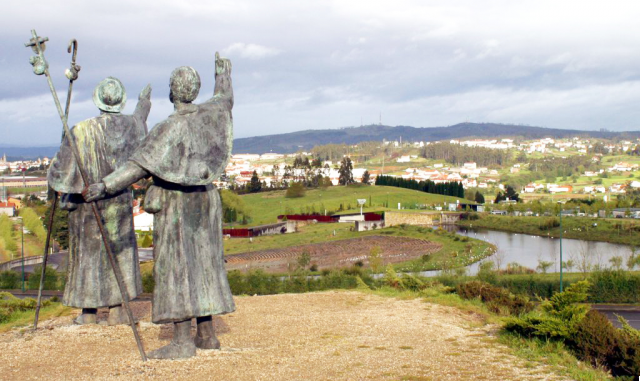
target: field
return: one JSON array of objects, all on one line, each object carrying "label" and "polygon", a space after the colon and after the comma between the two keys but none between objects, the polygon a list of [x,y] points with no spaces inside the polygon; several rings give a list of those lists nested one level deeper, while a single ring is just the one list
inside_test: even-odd
[{"label": "field", "polygon": [[[224,241],[224,249],[225,255],[250,252],[255,253],[268,250],[290,248],[294,251],[296,246],[374,236],[397,237],[411,238],[433,242],[442,246],[436,251],[423,253],[430,254],[427,258],[416,258],[394,265],[398,270],[409,271],[436,270],[436,269],[460,267],[479,261],[492,253],[490,244],[479,240],[468,238],[461,238],[453,233],[449,233],[443,230],[433,230],[429,228],[410,226],[399,226],[372,231],[358,232],[351,231],[352,224],[328,223],[330,224],[315,224],[302,227],[298,233],[257,237],[251,241],[242,238],[228,239]],[[359,258],[364,264],[368,263],[369,250],[362,252],[354,252],[349,258]],[[393,249],[380,243],[381,256],[384,258],[385,249],[389,250]],[[275,259],[288,256],[286,251],[282,251],[282,255]]]},{"label": "field", "polygon": [[[338,211],[341,204],[346,212],[361,212],[356,199],[367,199],[364,211],[380,211],[397,208],[399,202],[405,207],[417,204],[435,205],[445,202],[456,202],[459,198],[421,192],[413,190],[393,187],[379,186],[368,186],[356,184],[351,186],[334,186],[323,189],[319,188],[307,190],[305,196],[300,198],[285,198],[285,191],[274,191],[243,195],[242,199],[249,208],[252,219],[248,225],[252,226],[271,223],[275,223],[279,214],[294,214],[315,212],[321,214]],[[392,208],[386,208],[384,204],[388,204]]]}]

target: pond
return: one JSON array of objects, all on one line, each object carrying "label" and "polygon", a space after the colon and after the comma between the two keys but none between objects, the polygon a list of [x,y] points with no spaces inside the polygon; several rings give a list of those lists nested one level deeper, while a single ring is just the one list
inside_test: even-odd
[{"label": "pond", "polygon": [[[484,229],[474,229],[455,226],[445,226],[446,230],[453,231],[458,234],[487,241],[497,247],[497,252],[487,260],[493,261],[496,266],[503,269],[510,263],[515,263],[536,270],[541,262],[551,262],[546,272],[560,272],[560,238],[554,238],[506,232]],[[580,272],[595,268],[608,268],[612,266],[611,257],[621,257],[623,268],[632,253],[631,247],[626,245],[571,239],[562,239],[562,258],[563,262],[572,261],[573,265],[568,272]],[[470,274],[477,274],[479,263],[469,265],[468,270]]]}]

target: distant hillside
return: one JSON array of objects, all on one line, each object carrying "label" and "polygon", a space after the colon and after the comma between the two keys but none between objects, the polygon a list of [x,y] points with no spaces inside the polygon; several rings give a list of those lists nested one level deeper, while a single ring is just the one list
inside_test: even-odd
[{"label": "distant hillside", "polygon": [[407,126],[400,126],[396,127],[377,125],[337,129],[313,130],[308,130],[283,134],[271,135],[234,139],[233,153],[253,153],[260,154],[269,152],[286,153],[292,153],[301,150],[309,150],[315,146],[326,144],[355,144],[365,141],[397,140],[401,138],[405,141],[433,141],[476,137],[481,138],[514,137],[518,136],[528,139],[534,139],[547,137],[560,138],[579,136],[610,139],[618,137],[624,137],[635,138],[640,137],[640,131],[613,132],[607,131],[592,131],[559,129],[488,123],[463,123],[452,126],[442,127],[419,128]]},{"label": "distant hillside", "polygon": [[[408,141],[433,141],[476,137],[480,138],[519,137],[526,139],[534,139],[547,137],[560,138],[579,136],[610,139],[617,138],[640,138],[640,131],[613,132],[609,131],[594,131],[559,129],[489,123],[463,123],[447,127],[425,127],[419,128],[407,126],[393,126],[374,125],[336,129],[308,130],[289,133],[234,139],[233,153],[254,153],[259,154],[271,152],[282,153],[292,153],[302,150],[309,150],[315,146],[326,144],[355,144],[365,141],[399,140]],[[0,157],[6,153],[8,160],[32,159],[45,156],[51,158],[58,152],[58,147],[27,147],[5,146],[0,145]]]}]

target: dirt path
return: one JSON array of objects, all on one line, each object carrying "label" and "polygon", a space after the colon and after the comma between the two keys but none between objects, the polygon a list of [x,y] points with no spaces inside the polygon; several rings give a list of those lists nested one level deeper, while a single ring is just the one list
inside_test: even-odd
[{"label": "dirt path", "polygon": [[[561,380],[544,367],[529,364],[509,354],[509,350],[486,334],[487,327],[480,328],[473,316],[453,308],[425,303],[419,300],[401,300],[354,292],[324,292],[236,298],[238,311],[215,320],[223,350],[217,351],[199,351],[193,359],[168,361],[152,360],[143,364],[140,360],[128,326],[72,326],[69,317],[43,323],[44,329],[36,334],[13,332],[0,335],[0,380],[29,379],[95,379],[275,380]],[[170,327],[153,325],[146,320],[142,324],[142,337],[148,351],[169,342]],[[149,303],[138,303],[136,310],[139,315],[148,315]]]},{"label": "dirt path", "polygon": [[415,238],[384,236],[368,236],[362,237],[275,249],[266,250],[230,255],[225,256],[227,270],[245,270],[259,268],[267,272],[283,273],[289,270],[289,264],[296,265],[301,254],[307,252],[310,256],[310,263],[316,265],[319,270],[353,266],[357,261],[368,265],[369,255],[374,247],[379,248],[381,257],[385,263],[399,263],[437,252],[442,248],[442,244]]}]

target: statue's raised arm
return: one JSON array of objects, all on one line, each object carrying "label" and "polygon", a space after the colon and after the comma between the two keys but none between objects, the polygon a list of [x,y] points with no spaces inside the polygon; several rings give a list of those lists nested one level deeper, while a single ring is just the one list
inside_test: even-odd
[{"label": "statue's raised arm", "polygon": [[219,53],[216,51],[215,58],[215,84],[214,95],[211,101],[228,104],[229,110],[233,107],[233,93],[231,77],[231,72],[232,66],[229,59],[220,57]]}]

